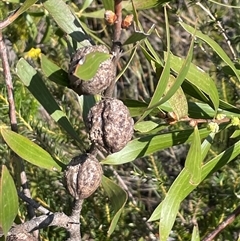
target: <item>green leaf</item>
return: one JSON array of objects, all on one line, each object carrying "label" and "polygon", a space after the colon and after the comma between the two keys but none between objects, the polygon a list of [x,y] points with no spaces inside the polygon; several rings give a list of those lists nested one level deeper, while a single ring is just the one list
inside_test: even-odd
[{"label": "green leaf", "polygon": [[185,167],[189,172],[191,176],[190,184],[194,185],[198,185],[200,183],[201,179],[201,168],[202,164],[201,147],[201,142],[197,126],[195,126],[194,129],[193,139],[191,143],[189,151],[186,159],[185,166]]},{"label": "green leaf", "polygon": [[138,122],[139,122],[145,118],[152,110],[152,106],[157,107],[158,103],[163,95],[165,90],[167,86],[167,83],[169,79],[170,75],[170,57],[169,59],[170,51],[170,35],[168,17],[166,7],[164,7],[165,20],[166,24],[166,28],[167,46],[167,56],[166,58],[164,67],[161,75],[153,95],[147,109],[141,117]]},{"label": "green leaf", "polygon": [[142,40],[148,38],[146,37],[150,36],[150,33],[145,33],[141,31],[135,31],[123,44],[123,45],[134,44]]},{"label": "green leaf", "polygon": [[0,131],[4,140],[11,149],[19,156],[23,159],[37,166],[53,171],[59,171],[62,169],[61,168],[51,156],[51,155],[39,146],[31,141],[25,137],[12,131],[7,129],[8,128],[1,127]]},{"label": "green leaf", "polygon": [[77,48],[91,45],[89,41],[89,37],[87,35],[84,31],[79,20],[72,11],[71,11],[69,6],[62,0],[58,0],[56,5],[56,0],[44,0],[43,3],[44,8],[46,9],[56,22],[61,29],[66,33],[71,36],[71,38],[75,40],[75,44],[78,46],[73,49],[77,49]]},{"label": "green leaf", "polygon": [[96,11],[90,12],[83,12],[81,15],[88,18],[101,19],[105,18],[104,17],[105,10],[103,9],[101,9]]},{"label": "green leaf", "polygon": [[98,70],[101,63],[109,59],[110,58],[110,54],[106,53],[101,53],[103,52],[95,51],[97,52],[92,52],[88,54],[82,59],[79,61],[82,63],[78,63],[76,69],[74,73],[74,75],[83,80],[87,81],[92,79],[96,74]]},{"label": "green leaf", "polygon": [[133,117],[140,116],[144,111],[146,109],[148,105],[147,103],[141,101],[130,99],[127,99],[123,100],[124,103],[128,108],[130,112],[130,115]]},{"label": "green leaf", "polygon": [[[194,39],[192,39],[191,45],[186,59],[182,65],[175,82],[174,83],[163,98],[162,97],[160,101],[159,98],[160,94],[165,91],[165,88],[161,88],[160,89],[161,85],[158,85],[149,105],[146,111],[143,115],[139,120],[140,122],[143,118],[147,117],[146,116],[152,109],[157,107],[170,99],[176,92],[179,88],[183,82],[187,74],[190,67],[191,62],[192,58],[193,52]],[[168,58],[169,54],[167,51],[166,56],[167,60],[165,61],[168,61],[169,57]],[[165,86],[166,81],[164,80],[163,82]],[[169,73],[168,78],[170,78],[170,74]],[[167,75],[163,77],[167,77]],[[178,111],[181,112],[181,111],[182,110]],[[185,110],[186,112],[186,107]]]},{"label": "green leaf", "polygon": [[[132,2],[132,1],[122,1],[122,7],[127,11],[133,11],[133,5],[134,5],[137,10],[142,10],[156,7],[159,5],[161,5],[169,1],[170,0],[133,0],[133,3]],[[112,1],[105,0],[103,1],[105,9],[103,9],[91,12],[85,13],[87,12],[82,13],[82,16],[85,16],[91,18],[104,18],[104,14],[105,10],[114,10],[113,4],[110,2],[114,2]],[[107,2],[106,4],[104,3]]]},{"label": "green leaf", "polygon": [[207,35],[204,34],[200,31],[196,31],[190,26],[186,24],[181,21],[180,20],[180,25],[188,32],[192,34],[195,33],[195,36],[199,38],[208,44],[218,55],[233,71],[240,82],[240,77],[239,73],[234,64],[223,49],[220,46],[220,45]]},{"label": "green leaf", "polygon": [[93,95],[80,95],[82,96],[77,95],[78,101],[81,108],[81,113],[84,121],[87,120],[87,117],[90,109],[96,104],[96,100]]},{"label": "green leaf", "polygon": [[[104,164],[114,165],[118,165],[130,162],[136,159],[153,153],[157,151],[162,150],[171,146],[178,145],[184,143],[188,143],[192,141],[193,137],[193,130],[189,130],[177,131],[161,134],[150,135],[145,137],[138,138],[131,141],[120,151],[116,153],[109,155],[106,159],[101,162]],[[204,138],[211,132],[205,128],[199,130],[200,137]]]},{"label": "green leaf", "polygon": [[[184,168],[175,180],[168,192],[169,193],[171,188],[175,188],[172,186],[174,185],[179,188],[177,191],[176,195],[180,195],[181,198],[181,194],[184,194],[181,200],[185,200],[184,199],[191,191],[188,193],[184,193],[181,188],[186,187],[193,188],[191,187],[195,188],[196,187],[190,184],[190,179],[191,177],[187,169],[185,168]],[[215,136],[215,133],[210,133],[207,137],[203,142],[201,146],[201,154],[203,160],[206,156],[210,148],[212,143]],[[154,221],[159,219],[162,207],[162,202],[161,202],[156,209],[155,209],[150,218],[148,221]],[[203,176],[201,176],[202,181],[203,180]],[[181,186],[182,184],[183,186],[183,187]],[[180,193],[180,194],[178,193],[179,191]],[[183,191],[185,190],[184,188]]]},{"label": "green leaf", "polygon": [[235,130],[231,136],[229,137],[232,138],[236,138],[240,136],[240,130]]},{"label": "green leaf", "polygon": [[[185,95],[181,87],[179,87],[172,97],[168,100],[169,105],[176,116],[176,120],[180,120],[181,118],[189,116],[188,115],[188,103]],[[172,87],[175,81],[176,81],[174,76],[170,75],[170,76],[167,87],[165,92],[169,91]]]},{"label": "green leaf", "polygon": [[[178,75],[175,82],[172,87],[171,87],[167,93],[158,103],[159,104],[161,104],[165,102],[173,96],[173,95],[181,85],[185,79],[186,75],[187,75],[191,64],[193,52],[194,41],[194,37],[191,42],[190,48],[189,49],[188,54],[185,61],[182,64],[179,70]],[[172,69],[172,63],[171,59],[172,55],[170,55],[170,66]]]},{"label": "green leaf", "polygon": [[[161,68],[162,67],[162,63],[159,63],[158,60],[156,60],[154,56],[152,56],[154,55],[149,53],[151,52],[148,52],[146,48],[140,44],[141,49],[145,57],[148,61],[153,67],[153,69],[157,69],[156,70]],[[144,42],[146,42],[145,40]]]},{"label": "green leaf", "polygon": [[5,165],[2,165],[2,168],[0,178],[0,227],[2,228],[4,236],[6,237],[8,232],[13,224],[13,222],[17,214],[19,205],[18,202],[18,197],[16,188],[13,179]]},{"label": "green leaf", "polygon": [[200,237],[198,225],[196,221],[195,221],[192,234],[191,241],[200,241]]},{"label": "green leaf", "polygon": [[[153,221],[159,219],[161,220],[160,225],[160,237],[161,241],[166,241],[172,228],[174,222],[181,202],[197,187],[190,184],[191,176],[187,169],[185,167],[175,180],[171,186],[165,198],[161,204],[155,209],[149,220],[149,221]],[[205,164],[202,168],[202,173],[201,180],[203,180],[210,175],[221,168],[225,165],[231,161],[240,154],[240,140],[220,154]]]},{"label": "green leaf", "polygon": [[101,1],[103,2],[104,9],[106,10],[110,10],[114,12],[114,1],[112,0],[105,0]]},{"label": "green leaf", "polygon": [[[207,104],[196,102],[188,102],[189,112],[188,110],[189,116],[189,117],[194,118],[199,118],[210,119],[216,116],[216,112]],[[221,109],[219,108],[217,112],[217,114],[221,114],[226,116],[226,117],[230,118],[233,116],[240,117],[240,110],[235,107],[231,105],[227,105],[225,106],[225,103],[221,103],[222,101],[220,100],[220,107],[225,107],[228,110]]]},{"label": "green leaf", "polygon": [[8,16],[8,21],[5,21],[7,22],[3,25],[0,21],[0,29],[2,29],[6,27],[19,17],[21,14],[28,10],[31,6],[37,2],[37,0],[26,0],[16,12],[9,17]]},{"label": "green leaf", "polygon": [[[65,114],[60,108],[55,100],[49,91],[41,78],[37,72],[32,66],[27,63],[27,61],[22,58],[18,62],[16,68],[16,72],[18,76],[33,95],[45,109],[53,119],[61,125],[69,135],[81,144],[82,144],[82,141],[77,134],[70,123]],[[82,149],[82,145],[78,147]]]},{"label": "green leaf", "polygon": [[[137,10],[141,10],[157,7],[159,5],[161,5],[169,1],[165,0],[133,0],[133,4],[134,6]],[[131,1],[123,1],[123,8],[127,10],[127,11],[131,11],[132,9],[132,5]]]},{"label": "green leaf", "polygon": [[41,54],[41,68],[43,72],[46,76],[47,77],[52,81],[60,85],[64,86],[68,86],[69,84],[68,77],[68,73],[62,69],[50,60],[43,54]]},{"label": "green leaf", "polygon": [[159,124],[153,121],[144,121],[136,123],[134,127],[135,131],[138,131],[142,133],[146,133],[152,130],[158,126]]},{"label": "green leaf", "polygon": [[126,203],[127,199],[127,195],[125,191],[119,186],[109,179],[107,177],[103,176],[102,181],[102,185],[108,196],[112,205],[114,212],[114,216],[112,219],[110,226],[108,230],[108,236],[110,236],[114,230],[116,226],[120,216]]},{"label": "green leaf", "polygon": [[[215,111],[216,112],[219,106],[219,99],[218,92],[216,86],[214,82],[207,73],[206,73],[201,69],[193,64],[191,64],[187,73],[186,78],[191,84],[202,91],[208,95],[213,104]],[[185,61],[179,57],[177,57],[173,55],[171,55],[171,61],[170,59],[171,65],[171,69],[177,73],[179,73],[182,65]]]},{"label": "green leaf", "polygon": [[201,148],[201,157],[203,161],[206,157],[208,153],[208,152],[210,149],[216,134],[215,132],[211,132],[203,142],[202,141]]},{"label": "green leaf", "polygon": [[82,12],[90,6],[93,1],[94,0],[84,0],[84,1],[81,8],[81,12]]},{"label": "green leaf", "polygon": [[161,67],[159,66],[163,67],[164,65],[163,61],[160,59],[159,55],[153,48],[151,44],[148,39],[144,39],[146,40],[144,42],[148,50],[153,58],[152,60],[156,63],[156,66]]},{"label": "green leaf", "polygon": [[135,55],[137,49],[136,45],[132,50],[127,62],[120,72],[117,76],[115,81],[117,81],[125,72],[129,66],[131,62]]}]

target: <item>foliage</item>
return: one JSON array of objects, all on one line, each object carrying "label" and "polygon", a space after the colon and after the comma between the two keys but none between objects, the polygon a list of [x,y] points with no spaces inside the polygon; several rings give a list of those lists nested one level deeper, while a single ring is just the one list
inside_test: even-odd
[{"label": "foliage", "polygon": [[[83,240],[158,240],[197,240],[206,236],[238,206],[239,198],[240,111],[239,107],[240,67],[238,54],[240,50],[239,39],[240,35],[238,1],[231,1],[233,6],[215,2],[175,1],[150,1],[123,1],[123,14],[134,13],[134,23],[131,28],[122,32],[122,38],[124,53],[118,65],[117,87],[116,96],[121,98],[127,106],[135,120],[135,137],[122,151],[105,157],[101,162],[104,167],[104,177],[102,187],[85,202],[81,215],[81,231]],[[85,96],[78,97],[68,88],[67,71],[70,56],[77,48],[95,43],[103,43],[110,46],[113,29],[104,22],[104,8],[112,9],[113,1],[102,1],[103,5],[95,1],[67,1],[58,1],[59,5],[53,0],[48,0],[40,2],[28,0],[22,4],[16,0],[0,3],[0,19],[5,19],[11,11],[21,6],[18,11],[9,16],[10,24],[4,27],[3,32],[7,43],[14,86],[15,100],[19,135],[9,130],[7,91],[3,78],[0,76],[1,136],[0,152],[2,168],[0,192],[3,198],[16,195],[16,191],[12,185],[9,194],[3,180],[11,181],[8,171],[12,174],[15,185],[19,187],[16,160],[7,145],[26,162],[27,175],[29,179],[32,197],[50,210],[71,213],[71,199],[62,185],[61,180],[65,166],[73,157],[89,148],[89,143],[83,117],[99,97]],[[238,240],[240,223],[237,218],[234,223],[224,229],[217,240]],[[50,227],[41,231],[41,238],[48,240],[62,240],[67,237],[66,230]],[[16,199],[10,216],[17,216],[14,222],[27,221],[26,207],[21,202],[18,213],[14,207],[18,205]],[[8,218],[7,222],[1,204],[0,211],[0,223],[5,235],[10,227]],[[85,69],[96,71],[100,63],[96,63],[94,67],[85,65]],[[95,62],[88,61],[91,65]]]}]

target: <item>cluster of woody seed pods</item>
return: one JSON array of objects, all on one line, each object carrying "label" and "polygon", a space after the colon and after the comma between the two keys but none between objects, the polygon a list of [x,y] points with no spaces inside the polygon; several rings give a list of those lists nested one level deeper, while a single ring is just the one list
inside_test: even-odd
[{"label": "cluster of woody seed pods", "polygon": [[[133,128],[134,122],[130,115],[128,108],[120,100],[108,97],[105,97],[90,109],[86,122],[86,126],[88,127],[89,137],[93,147],[108,154],[120,151],[131,140],[133,133]],[[100,94],[110,86],[115,81],[116,73],[116,62],[113,60],[114,56],[114,52],[111,57],[100,64],[98,70],[93,78],[88,81],[83,81],[74,75],[74,71],[78,64],[82,64],[86,55],[96,51],[105,53],[109,53],[108,49],[102,45],[94,46],[84,47],[78,50],[70,62],[68,76],[69,74],[70,87],[79,95],[91,95]],[[83,154],[73,158],[71,162],[68,165],[65,174],[66,185],[69,192],[75,199],[84,199],[90,196],[100,185],[102,176],[102,167],[94,155],[90,153],[86,154]]]}]

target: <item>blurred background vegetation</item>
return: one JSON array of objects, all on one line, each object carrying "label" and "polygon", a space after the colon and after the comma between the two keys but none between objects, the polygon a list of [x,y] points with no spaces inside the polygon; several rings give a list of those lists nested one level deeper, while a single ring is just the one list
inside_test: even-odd
[{"label": "blurred background vegetation", "polygon": [[[111,237],[107,239],[107,232],[110,221],[111,207],[105,194],[101,188],[93,195],[85,201],[81,219],[81,230],[84,240],[158,240],[158,222],[146,222],[152,212],[164,197],[167,191],[183,167],[189,147],[188,145],[178,145],[126,164],[112,167],[105,164],[104,169],[104,174],[119,183],[123,182],[127,186],[129,197],[116,229]],[[48,13],[37,3],[6,28],[3,32],[8,48],[14,87],[15,101],[19,127],[19,132],[45,149],[53,156],[68,164],[73,156],[79,154],[79,149],[75,142],[50,117],[26,88],[16,75],[15,70],[17,60],[21,57],[26,57],[36,69],[41,68],[38,56],[32,55],[31,48],[38,49],[62,68],[67,70],[70,57],[67,46],[65,35]],[[191,240],[191,236],[194,220],[197,220],[201,237],[213,230],[231,211],[239,205],[240,189],[240,164],[239,158],[210,176],[194,190],[182,204],[169,240]],[[239,68],[240,36],[240,9],[231,8],[208,1],[201,1],[201,5],[205,7],[205,11],[196,1],[183,0],[179,1],[173,1],[168,2],[168,11],[171,36],[171,53],[181,57],[186,57],[191,40],[190,36],[178,23],[179,16],[189,23],[196,24],[200,30],[218,43]],[[72,200],[62,185],[62,175],[58,173],[53,173],[26,163],[27,173],[33,198],[53,211],[62,211],[70,215]],[[158,81],[141,49],[138,49],[128,68],[118,82],[114,95],[123,100],[129,99],[142,100],[150,98]],[[222,61],[215,52],[200,40],[196,40],[192,62],[207,72],[214,79],[221,99],[237,107],[240,105],[239,98],[240,92],[239,83],[229,75],[229,69],[221,67]],[[103,43],[111,46],[112,27],[107,26],[102,15],[98,18],[92,17],[91,13],[103,9],[102,1],[95,1],[82,13],[83,0],[70,0],[66,2],[79,18],[88,33],[96,44]],[[88,148],[88,142],[76,96],[73,92],[52,82],[46,80],[45,83],[56,100],[66,114],[77,133],[85,142]],[[152,47],[158,52],[160,57],[166,49],[166,37],[163,7],[161,4],[153,8],[138,10],[138,19],[146,33],[154,23],[157,31],[153,31],[148,39]],[[233,144],[233,139],[229,139],[234,130],[230,128],[220,133],[215,139],[208,157],[210,159]],[[0,124],[9,125],[8,108],[6,89],[3,75],[0,75]],[[225,229],[216,240],[240,240],[240,220],[236,219],[234,223]],[[46,230],[41,230],[42,240],[60,241],[68,237],[64,229],[50,227]],[[0,4],[0,19],[4,19],[24,1],[8,1],[2,0]],[[10,152],[6,144],[0,138],[0,162],[11,167],[10,160]],[[127,46],[118,67],[120,70],[128,60],[131,48]],[[26,206],[22,202],[18,213],[21,220],[27,220]],[[124,30],[122,36],[122,42],[133,33],[135,27],[131,26],[129,30]],[[226,5],[239,6],[240,2],[236,0],[230,0],[221,2]],[[184,128],[185,124],[177,124],[172,126],[166,125],[166,129]],[[232,50],[223,35],[223,29],[231,44]],[[213,18],[209,17],[206,8],[212,14]],[[219,22],[223,28],[219,27]]]}]

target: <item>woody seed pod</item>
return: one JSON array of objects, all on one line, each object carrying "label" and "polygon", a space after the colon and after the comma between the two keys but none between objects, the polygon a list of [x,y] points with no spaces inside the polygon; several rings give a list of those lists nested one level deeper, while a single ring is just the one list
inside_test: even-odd
[{"label": "woody seed pod", "polygon": [[89,129],[89,134],[91,142],[99,149],[108,153],[112,153],[120,151],[131,139],[133,134],[133,127],[134,123],[131,117],[128,109],[123,103],[123,102],[117,99],[110,98],[106,98],[99,102],[94,106],[90,110],[88,116],[88,120],[87,124]]},{"label": "woody seed pod", "polygon": [[79,63],[80,65],[84,63],[85,56],[90,53],[95,52],[109,53],[109,51],[106,46],[102,45],[98,45],[96,46],[91,46],[85,47],[78,49],[76,53],[74,54],[70,63],[68,74],[68,75],[70,82],[70,88],[74,90],[77,94],[82,95],[92,95],[99,94],[105,90],[115,78],[116,76],[116,67],[112,58],[113,57],[111,57],[100,64],[98,69],[94,77],[93,77],[89,80],[85,81],[80,79],[74,75],[74,71]]},{"label": "woody seed pod", "polygon": [[75,199],[83,199],[87,198],[92,194],[95,192],[95,191],[99,186],[101,182],[102,176],[102,168],[100,164],[96,158],[93,155],[89,154],[83,154],[73,158],[69,164],[65,173],[66,185],[69,192]]}]

